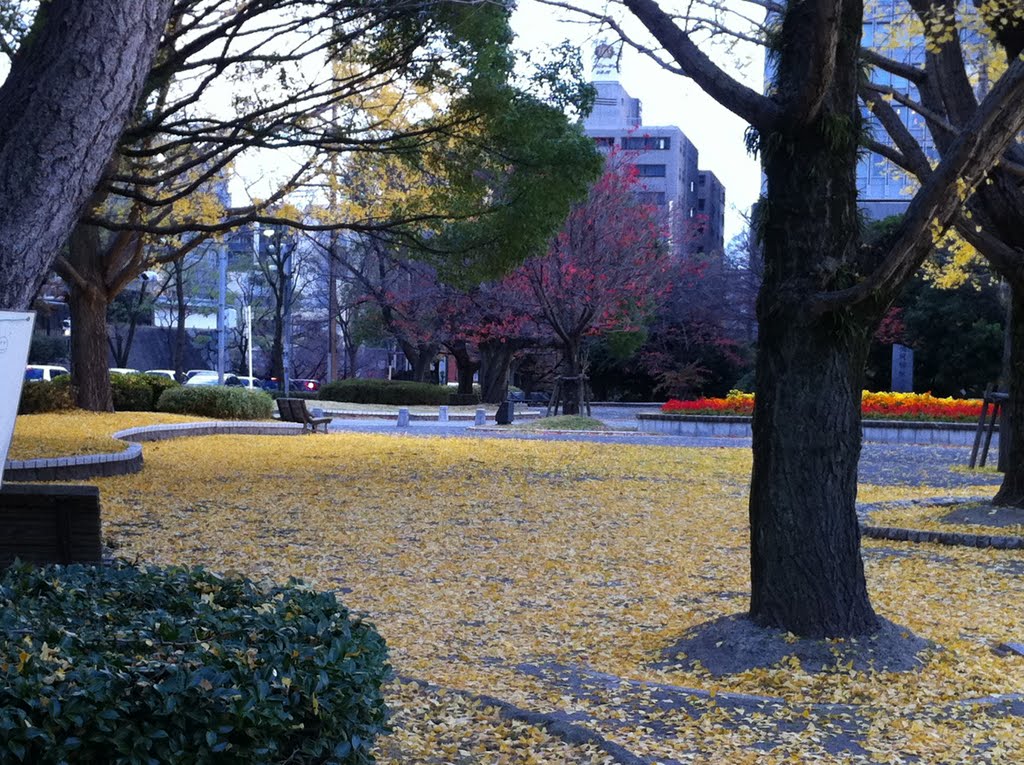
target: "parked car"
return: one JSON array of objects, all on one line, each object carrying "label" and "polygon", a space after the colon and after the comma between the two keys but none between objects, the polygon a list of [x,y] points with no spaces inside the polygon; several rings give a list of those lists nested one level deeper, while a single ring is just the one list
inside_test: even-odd
[{"label": "parked car", "polygon": [[188,382],[193,376],[201,374],[207,375],[210,374],[217,375],[216,370],[202,369],[193,369],[189,370],[185,373],[184,382]]},{"label": "parked car", "polygon": [[113,374],[138,374],[140,370],[131,368],[109,368],[109,372]]},{"label": "parked car", "polygon": [[64,367],[55,365],[27,365],[24,380],[27,381],[51,381],[56,377],[63,375],[68,375],[69,371]]},{"label": "parked car", "polygon": [[243,386],[253,390],[258,390],[263,389],[263,382],[260,378],[241,375],[237,375],[237,378]]},{"label": "parked car", "polygon": [[[319,391],[321,384],[320,380],[304,378],[294,378],[290,380],[290,392],[315,392]],[[284,388],[282,383],[277,377],[271,377],[263,382],[262,387],[269,392],[280,392]]]},{"label": "parked car", "polygon": [[244,385],[237,375],[226,373],[221,384],[218,372],[200,372],[187,379],[185,383],[186,386],[214,386],[223,384],[224,386],[239,387]]},{"label": "parked car", "polygon": [[166,377],[172,380],[178,380],[174,370],[162,369],[152,369],[150,370],[145,370],[143,374]]}]

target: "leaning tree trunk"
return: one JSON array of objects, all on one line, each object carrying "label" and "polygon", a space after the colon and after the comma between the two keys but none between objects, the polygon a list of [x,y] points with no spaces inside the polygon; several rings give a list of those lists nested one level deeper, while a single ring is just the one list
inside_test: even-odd
[{"label": "leaning tree trunk", "polygon": [[0,88],[0,308],[19,309],[28,307],[100,179],[141,90],[173,2],[168,0],[52,0],[40,9],[44,21],[13,59],[9,75]]},{"label": "leaning tree trunk", "polygon": [[[753,438],[753,464],[749,508],[751,535],[751,617],[758,623],[808,637],[858,636],[878,630],[879,622],[869,601],[860,549],[860,531],[856,512],[857,470],[861,444],[860,405],[868,342],[886,307],[880,300],[854,310],[828,308],[815,302],[815,295],[848,286],[873,265],[860,248],[855,177],[860,119],[856,104],[861,8],[855,1],[843,4],[833,78],[815,115],[801,122],[778,125],[777,133],[759,136],[768,197],[761,209],[765,272],[757,304],[759,330]],[[778,63],[780,93],[799,92],[808,64],[804,57],[814,41],[801,43],[801,35],[812,35],[814,27],[803,15],[816,13],[814,6],[789,4],[783,20],[785,44]]]},{"label": "leaning tree trunk", "polygon": [[1008,331],[1010,337],[1008,398],[1000,424],[1000,454],[1006,454],[1003,482],[993,501],[994,505],[1024,507],[1024,457],[1018,445],[1024,445],[1024,417],[1014,415],[1024,412],[1024,282],[1009,281],[1011,306],[1009,312],[1010,324]]}]

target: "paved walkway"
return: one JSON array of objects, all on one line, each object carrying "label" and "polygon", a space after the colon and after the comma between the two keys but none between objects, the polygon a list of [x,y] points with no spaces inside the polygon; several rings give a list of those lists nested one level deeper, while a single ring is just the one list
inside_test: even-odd
[{"label": "paved walkway", "polygon": [[[368,419],[335,419],[329,427],[332,432],[358,432],[427,437],[507,438],[543,441],[584,441],[598,443],[701,448],[751,448],[751,439],[731,437],[696,437],[643,434],[626,430],[637,427],[636,412],[646,410],[635,407],[600,406],[593,408],[592,414],[610,427],[624,430],[606,434],[590,432],[554,433],[538,431],[507,430],[497,426],[478,428],[472,427],[472,421],[452,421],[445,423],[419,420],[399,429],[394,420]],[[970,452],[970,447],[950,446],[864,443],[859,468],[860,482],[864,484],[923,486],[947,489],[963,486],[999,485],[1001,474],[966,470]]]}]

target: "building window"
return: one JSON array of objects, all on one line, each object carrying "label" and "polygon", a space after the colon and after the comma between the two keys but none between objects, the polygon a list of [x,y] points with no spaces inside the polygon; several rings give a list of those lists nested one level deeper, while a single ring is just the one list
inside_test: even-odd
[{"label": "building window", "polygon": [[636,166],[639,177],[666,177],[666,165],[662,164],[637,164]]},{"label": "building window", "polygon": [[706,174],[702,173],[700,173],[698,179],[699,185],[703,186],[704,185],[706,184]]},{"label": "building window", "polygon": [[691,179],[690,184],[690,191],[691,193],[695,191],[695,186],[693,181]]},{"label": "building window", "polygon": [[638,200],[643,204],[660,205],[665,205],[666,201],[666,196],[665,192],[646,192],[639,192],[637,195]]},{"label": "building window", "polygon": [[623,148],[627,150],[668,150],[671,145],[670,137],[646,136],[630,136],[623,138]]},{"label": "building window", "polygon": [[610,148],[614,147],[614,143],[615,141],[614,137],[608,137],[600,136],[598,137],[594,137],[593,139],[596,145],[601,148]]},{"label": "building window", "polygon": [[698,199],[698,208],[696,208],[700,211],[704,211],[705,209],[705,199],[701,198],[702,199]]}]

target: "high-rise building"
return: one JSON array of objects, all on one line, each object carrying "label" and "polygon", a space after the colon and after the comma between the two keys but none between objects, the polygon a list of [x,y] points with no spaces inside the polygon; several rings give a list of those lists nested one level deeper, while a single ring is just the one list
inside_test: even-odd
[{"label": "high-rise building", "polygon": [[[584,130],[606,154],[617,150],[621,159],[635,166],[639,179],[641,201],[658,206],[666,215],[673,252],[679,256],[700,253],[721,254],[724,249],[725,188],[712,172],[698,170],[698,150],[678,127],[644,125],[642,121],[642,102],[632,97],[618,81],[618,66],[602,61],[601,46],[598,47],[594,86],[597,92],[593,110],[584,123]],[[703,194],[700,184],[704,178]]]},{"label": "high-rise building", "polygon": [[[887,159],[875,153],[865,153],[857,163],[857,182],[859,205],[868,218],[876,220],[904,213],[917,186],[907,174]],[[865,6],[862,41],[862,47],[876,49],[886,57],[905,64],[923,66],[926,54],[924,37],[907,35],[906,14],[910,11],[904,0],[874,0]],[[929,157],[935,157],[934,145],[924,119],[914,111],[894,100],[890,105]],[[919,100],[916,86],[908,80],[875,67],[871,75],[871,81],[906,95],[915,101]],[[883,143],[892,144],[885,130],[869,111],[864,110],[864,117],[872,137]]]}]

